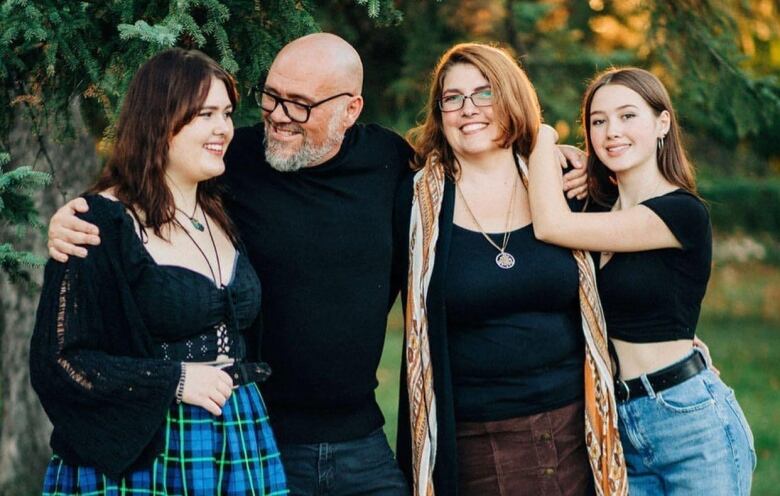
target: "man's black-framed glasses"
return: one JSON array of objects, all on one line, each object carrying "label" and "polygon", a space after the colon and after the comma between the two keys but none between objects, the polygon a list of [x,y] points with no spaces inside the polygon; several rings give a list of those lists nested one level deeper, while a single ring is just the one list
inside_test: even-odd
[{"label": "man's black-framed glasses", "polygon": [[469,95],[457,94],[452,94],[442,97],[438,102],[439,109],[443,112],[451,112],[461,110],[465,104],[466,99],[470,100],[474,106],[481,107],[488,107],[492,105],[493,99],[493,91],[489,88],[484,88]]},{"label": "man's black-framed glasses", "polygon": [[255,91],[256,101],[263,111],[270,113],[274,112],[277,106],[281,105],[284,113],[291,120],[297,123],[303,124],[309,120],[312,109],[337,98],[344,96],[354,97],[353,94],[346,92],[340,93],[311,104],[306,104],[296,101],[283,98],[263,90]]}]

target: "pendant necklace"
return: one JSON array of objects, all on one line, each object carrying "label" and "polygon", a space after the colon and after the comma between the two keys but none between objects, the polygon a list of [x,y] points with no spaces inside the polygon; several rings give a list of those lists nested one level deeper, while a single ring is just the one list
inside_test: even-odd
[{"label": "pendant necklace", "polygon": [[515,259],[513,255],[506,251],[511,233],[509,230],[511,223],[514,202],[517,189],[517,184],[519,175],[516,175],[510,200],[509,207],[507,214],[506,225],[501,246],[497,245],[490,237],[481,226],[479,222],[470,207],[460,187],[458,182],[455,183],[457,191],[460,195],[463,201],[464,206],[482,235],[491,245],[499,251],[498,255],[495,258],[495,262],[498,267],[502,269],[511,269],[515,264]]},{"label": "pendant necklace", "polygon": [[[218,250],[207,218],[205,220],[206,224],[208,227],[208,232],[212,247],[214,251],[216,263],[216,273],[209,259],[204,250],[191,234],[179,221],[180,220],[174,218],[174,221],[181,227],[185,234],[192,242],[200,253],[208,266],[212,279],[218,288],[223,286],[222,281],[223,273],[222,275],[221,264]],[[202,228],[202,224],[198,223],[201,226]]]},{"label": "pendant necklace", "polygon": [[[204,215],[204,219],[216,260],[216,274],[209,259],[204,250],[185,227],[176,219],[174,219],[201,254],[208,267],[215,285],[219,288],[225,288],[222,282],[223,274],[221,268],[219,253],[208,221],[208,217]],[[224,362],[230,359],[229,355],[231,339],[228,332],[228,328],[224,321],[223,321],[214,326],[217,336],[217,355],[216,362]],[[203,225],[198,222],[201,227],[200,231],[203,231]],[[193,226],[197,229],[194,221]]]},{"label": "pendant necklace", "polygon": [[189,215],[184,211],[177,207],[175,209],[185,215],[188,219],[194,228],[200,232],[203,232],[205,228],[203,225],[195,216],[197,212],[198,202],[196,201],[195,207],[192,214],[193,215]]}]

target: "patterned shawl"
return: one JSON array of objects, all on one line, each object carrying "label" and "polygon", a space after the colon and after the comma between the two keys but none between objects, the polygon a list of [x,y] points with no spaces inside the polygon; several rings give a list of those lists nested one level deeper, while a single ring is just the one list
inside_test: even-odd
[{"label": "patterned shawl", "polygon": [[[436,454],[437,420],[428,334],[426,297],[435,259],[435,250],[439,232],[438,222],[444,190],[445,172],[433,154],[428,159],[424,168],[415,175],[409,234],[409,254],[408,287],[405,316],[407,383],[409,396],[413,479],[413,496],[434,496],[433,473]],[[583,331],[585,338],[585,431],[587,448],[598,496],[624,496],[628,494],[627,474],[617,426],[617,414],[605,322],[597,291],[594,265],[589,253],[574,249],[573,254],[579,269],[579,292]],[[527,186],[527,166],[518,156],[523,182]]]}]

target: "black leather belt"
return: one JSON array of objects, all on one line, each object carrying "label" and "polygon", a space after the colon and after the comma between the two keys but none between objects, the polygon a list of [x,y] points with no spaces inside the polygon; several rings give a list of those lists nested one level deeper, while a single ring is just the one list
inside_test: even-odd
[{"label": "black leather belt", "polygon": [[[648,381],[654,392],[659,392],[679,384],[705,370],[707,366],[701,354],[696,350],[692,355],[685,359],[660,370],[647,375]],[[625,381],[615,379],[615,397],[618,402],[625,402],[635,398],[647,396],[649,394],[644,385],[640,377]]]},{"label": "black leather belt", "polygon": [[270,366],[264,362],[238,362],[220,369],[228,374],[232,378],[234,386],[240,386],[252,383],[262,383],[270,376],[271,372]]}]

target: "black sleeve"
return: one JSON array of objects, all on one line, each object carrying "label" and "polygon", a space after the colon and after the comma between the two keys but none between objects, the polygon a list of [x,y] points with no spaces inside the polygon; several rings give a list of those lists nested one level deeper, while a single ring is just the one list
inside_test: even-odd
[{"label": "black sleeve", "polygon": [[700,246],[708,240],[710,229],[709,213],[701,200],[689,193],[681,191],[676,191],[665,195],[648,199],[641,203],[652,210],[667,226],[680,243],[684,250],[689,250]]},{"label": "black sleeve", "polygon": [[[582,212],[586,205],[587,197],[582,200],[576,198],[568,198],[565,191],[561,191],[569,207],[572,212]],[[563,170],[562,174],[564,175],[575,168],[568,163],[567,162],[567,167]]]},{"label": "black sleeve", "polygon": [[414,175],[410,170],[398,185],[395,196],[393,215],[393,252],[392,275],[392,288],[393,300],[399,291],[403,292],[406,288],[409,253],[409,229],[412,201],[412,192]]},{"label": "black sleeve", "polygon": [[408,259],[408,239],[409,219],[411,204],[411,182],[413,178],[413,173],[411,169],[411,161],[414,155],[414,150],[399,134],[392,133],[398,161],[400,168],[394,197],[393,216],[393,257],[391,273],[391,295],[389,305],[392,306],[399,291],[405,288]]},{"label": "black sleeve", "polygon": [[573,212],[582,212],[587,204],[585,199],[581,200],[576,198],[566,198],[566,200],[570,210]]},{"label": "black sleeve", "polygon": [[127,319],[127,293],[121,289],[120,277],[110,267],[117,267],[122,263],[115,259],[121,251],[117,249],[114,225],[100,221],[101,205],[91,201],[89,214],[83,217],[101,228],[102,245],[88,248],[88,258],[70,257],[66,265],[52,260],[46,266],[43,286],[30,348],[30,371],[32,384],[55,429],[52,446],[57,443],[80,460],[114,477],[124,471],[141,455],[162,423],[174,398],[180,374],[180,364],[145,357],[143,340]]},{"label": "black sleeve", "polygon": [[397,146],[397,151],[399,155],[401,161],[409,173],[411,170],[411,162],[414,156],[414,151],[407,141],[402,138],[398,135]]}]

